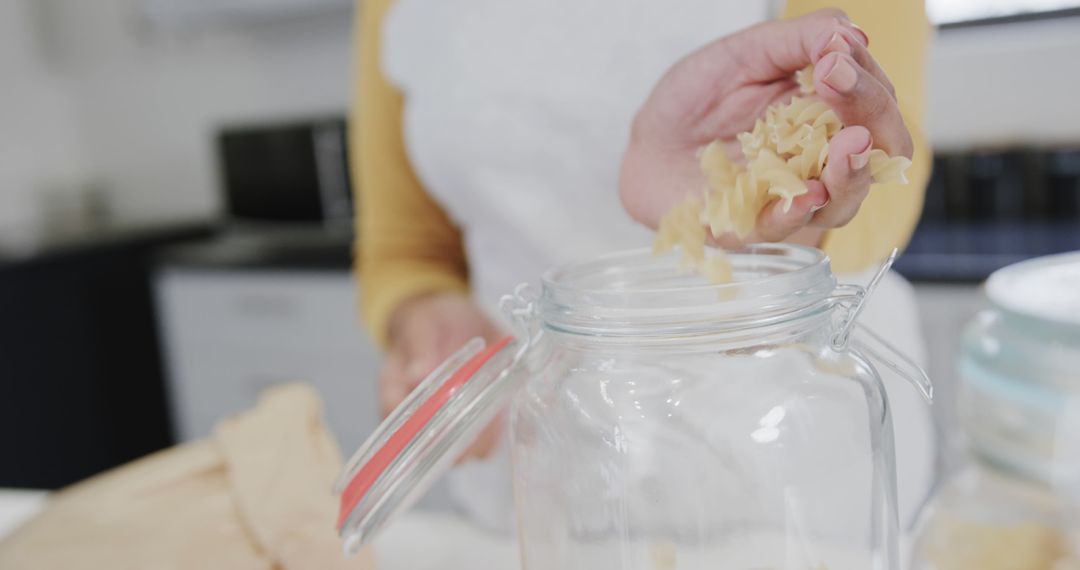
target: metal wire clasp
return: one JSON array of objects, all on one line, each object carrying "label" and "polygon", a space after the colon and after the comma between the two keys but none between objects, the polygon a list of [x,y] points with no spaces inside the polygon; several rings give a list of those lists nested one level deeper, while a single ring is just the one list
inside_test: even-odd
[{"label": "metal wire clasp", "polygon": [[897,374],[913,385],[929,403],[933,400],[933,384],[921,366],[879,335],[857,321],[867,302],[895,261],[898,252],[895,248],[865,288],[857,285],[843,285],[838,288],[842,294],[837,297],[837,304],[847,309],[832,338],[832,348],[837,351],[845,351],[851,348]]},{"label": "metal wire clasp", "polygon": [[527,350],[532,346],[539,336],[540,323],[538,317],[539,312],[538,303],[539,297],[533,287],[527,283],[519,283],[511,294],[503,295],[499,302],[499,308],[509,320],[519,343],[518,353],[515,357],[515,361],[520,359]]},{"label": "metal wire clasp", "polygon": [[838,327],[837,331],[832,340],[833,349],[842,351],[847,349],[853,329],[859,316],[865,307],[866,302],[876,289],[885,275],[893,265],[898,254],[898,250],[894,248],[891,254],[882,264],[869,283],[865,288],[856,286],[850,287],[852,299],[848,302],[852,304]]}]

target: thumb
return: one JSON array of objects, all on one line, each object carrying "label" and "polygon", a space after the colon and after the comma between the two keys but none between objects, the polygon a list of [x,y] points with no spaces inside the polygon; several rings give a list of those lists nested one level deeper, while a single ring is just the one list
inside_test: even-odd
[{"label": "thumb", "polygon": [[405,369],[405,376],[413,388],[424,380],[430,373],[450,356],[460,349],[465,342],[475,335],[463,334],[457,328],[459,323],[429,322],[424,326],[415,328],[408,340],[407,355]]},{"label": "thumb", "polygon": [[446,356],[440,349],[441,344],[436,336],[429,332],[418,334],[412,338],[406,353],[403,373],[406,383],[410,390],[414,388],[422,382],[424,378],[434,370]]},{"label": "thumb", "polygon": [[433,358],[430,354],[436,345],[437,337],[432,327],[425,324],[417,327],[414,319],[405,319],[392,330],[389,354],[393,356],[396,366],[396,382],[406,389],[411,391],[422,379],[433,365],[426,363]]},{"label": "thumb", "polygon": [[404,381],[404,362],[403,355],[397,351],[391,351],[383,365],[378,378],[379,389],[378,393],[380,410],[383,417],[389,415],[408,394],[411,389],[407,387]]},{"label": "thumb", "polygon": [[427,350],[416,355],[407,363],[404,373],[408,385],[411,389],[417,386],[440,364],[441,360],[433,351]]}]

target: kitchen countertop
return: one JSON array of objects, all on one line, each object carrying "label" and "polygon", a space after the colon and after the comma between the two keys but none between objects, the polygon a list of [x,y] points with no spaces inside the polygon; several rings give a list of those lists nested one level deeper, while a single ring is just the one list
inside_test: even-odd
[{"label": "kitchen countertop", "polygon": [[353,259],[352,253],[353,239],[351,228],[326,228],[317,227],[254,227],[231,229],[211,238],[179,244],[163,249],[155,258],[160,267],[207,271],[254,270],[351,271]]},{"label": "kitchen countertop", "polygon": [[[519,570],[520,562],[515,537],[495,534],[477,528],[456,515],[422,511],[414,511],[402,516],[393,522],[379,535],[374,544],[378,570],[474,570],[480,568],[487,570]],[[906,567],[910,540],[905,536],[900,536],[901,568]],[[421,543],[424,548],[416,548]]]},{"label": "kitchen countertop", "polygon": [[80,255],[90,251],[144,244],[156,247],[155,260],[164,265],[211,270],[246,269],[351,270],[353,237],[352,228],[348,226],[327,227],[319,225],[230,222],[194,220],[172,222],[155,225],[125,226],[98,229],[64,237],[41,240],[21,247],[6,247],[0,242],[0,269],[27,263],[35,263]]},{"label": "kitchen countertop", "polygon": [[214,235],[219,227],[210,221],[197,220],[168,222],[156,225],[119,226],[94,230],[68,236],[46,239],[19,247],[10,247],[6,244],[1,244],[0,251],[0,270],[18,267],[25,264],[42,263],[79,256],[91,252],[136,246],[156,246],[189,240],[201,239]]},{"label": "kitchen countertop", "polygon": [[44,508],[48,495],[47,491],[12,489],[0,489],[0,541],[9,534]]},{"label": "kitchen countertop", "polygon": [[[487,570],[518,570],[519,560],[515,537],[484,531],[455,514],[415,510],[399,517],[385,528],[374,543],[378,570],[473,570],[480,568]],[[44,507],[48,493],[37,491],[0,490],[0,540]],[[906,552],[907,539],[901,538],[901,552]]]}]

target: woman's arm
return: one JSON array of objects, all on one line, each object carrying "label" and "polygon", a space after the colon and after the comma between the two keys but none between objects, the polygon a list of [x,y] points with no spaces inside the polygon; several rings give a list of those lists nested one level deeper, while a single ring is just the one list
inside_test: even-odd
[{"label": "woman's arm", "polygon": [[[407,156],[402,133],[402,95],[388,83],[380,67],[381,26],[391,0],[366,0],[358,12],[356,54],[358,86],[350,120],[350,150],[358,216],[356,251],[362,314],[370,333],[387,351],[379,379],[379,406],[384,415],[394,409],[436,365],[471,338],[479,336],[491,342],[501,334],[467,296],[467,268],[461,234],[438,204],[427,194],[414,173]],[[502,431],[500,421],[493,422],[478,438],[465,454],[483,457],[494,448]]]},{"label": "woman's arm", "polygon": [[921,0],[891,0],[887,2],[868,2],[864,0],[789,0],[784,13],[784,17],[794,17],[828,7],[840,8],[872,38],[870,49],[874,57],[892,80],[901,112],[914,143],[913,163],[907,174],[910,183],[906,186],[884,184],[874,186],[855,217],[845,226],[826,232],[822,247],[831,256],[834,269],[841,272],[865,269],[885,259],[893,248],[903,248],[909,240],[921,213],[925,191],[931,168],[931,154],[923,133],[924,101],[924,59],[931,29],[926,18],[924,4]]},{"label": "woman's arm", "polygon": [[427,194],[414,174],[405,149],[402,133],[402,96],[384,77],[380,64],[381,26],[391,0],[366,0],[357,11],[356,63],[354,97],[350,119],[350,153],[357,211],[356,263],[359,274],[361,311],[370,333],[382,345],[387,345],[391,315],[406,301],[424,294],[438,292],[464,293],[467,288],[467,267],[460,233],[437,203]]}]

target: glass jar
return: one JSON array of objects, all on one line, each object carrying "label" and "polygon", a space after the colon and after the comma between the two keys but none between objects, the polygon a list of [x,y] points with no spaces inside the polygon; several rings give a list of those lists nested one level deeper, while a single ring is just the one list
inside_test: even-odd
[{"label": "glass jar", "polygon": [[1080,348],[1080,253],[1022,262],[993,274],[986,287],[993,308],[978,315],[965,331],[959,365],[960,389],[958,401],[959,422],[969,456],[968,465],[944,484],[927,510],[919,532],[911,567],[918,570],[1080,570],[1076,538],[1076,508],[1080,503]]},{"label": "glass jar", "polygon": [[868,290],[855,286],[837,286],[827,258],[818,250],[790,245],[760,245],[730,254],[736,281],[720,286],[679,270],[676,258],[637,250],[549,271],[537,298],[522,289],[503,302],[518,327],[515,336],[486,349],[477,340],[433,373],[355,455],[341,481],[342,509],[339,524],[349,552],[358,549],[394,514],[410,504],[450,464],[477,431],[511,400],[512,461],[520,547],[524,570],[666,569],[892,570],[897,568],[897,518],[892,426],[886,394],[871,359],[907,376],[929,395],[930,386],[921,370],[871,333],[853,326]]}]

